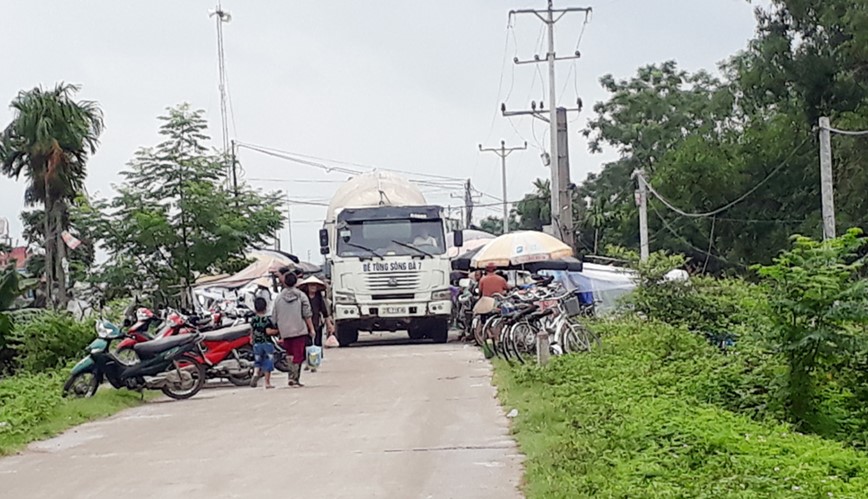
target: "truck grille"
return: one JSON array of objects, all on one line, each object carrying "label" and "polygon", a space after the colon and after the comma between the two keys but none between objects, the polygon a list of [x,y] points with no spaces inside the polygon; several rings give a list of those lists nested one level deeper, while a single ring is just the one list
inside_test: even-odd
[{"label": "truck grille", "polygon": [[366,275],[366,280],[369,290],[373,292],[388,292],[413,291],[418,288],[420,281],[420,275],[416,272],[383,272],[381,273],[373,272]]}]

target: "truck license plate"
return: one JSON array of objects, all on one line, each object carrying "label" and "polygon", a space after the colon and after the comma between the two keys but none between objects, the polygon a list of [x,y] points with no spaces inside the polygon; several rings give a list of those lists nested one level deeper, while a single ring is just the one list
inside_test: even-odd
[{"label": "truck license plate", "polygon": [[392,307],[383,307],[381,315],[388,316],[398,316],[407,314],[407,307],[390,306]]}]

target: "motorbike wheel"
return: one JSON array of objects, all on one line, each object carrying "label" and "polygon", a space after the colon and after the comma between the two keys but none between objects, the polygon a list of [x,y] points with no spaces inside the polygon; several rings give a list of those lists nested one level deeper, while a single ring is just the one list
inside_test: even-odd
[{"label": "motorbike wheel", "polygon": [[138,354],[134,351],[132,347],[123,347],[125,348],[118,349],[115,353],[116,357],[124,364],[128,366],[138,363],[140,359],[139,360]]},{"label": "motorbike wheel", "polygon": [[249,386],[253,373],[253,364],[254,360],[253,347],[249,345],[237,349],[237,352],[242,361],[249,361],[251,367],[243,375],[231,375],[227,377],[228,381],[235,386]]},{"label": "motorbike wheel", "polygon": [[472,330],[474,340],[478,346],[482,346],[485,344],[485,340],[484,329],[485,321],[482,316],[478,315],[474,315],[471,321],[471,325],[470,327]]},{"label": "motorbike wheel", "polygon": [[183,389],[178,390],[175,387],[168,383],[160,389],[168,397],[178,400],[190,398],[199,392],[203,386],[206,380],[206,368],[195,356],[189,355],[185,355],[174,361],[173,369],[182,371],[192,377],[191,386],[185,390]]},{"label": "motorbike wheel", "polygon": [[64,384],[62,391],[62,396],[67,397],[71,395],[77,398],[87,398],[91,397],[96,393],[99,384],[96,372],[91,370],[77,373],[71,376]]}]

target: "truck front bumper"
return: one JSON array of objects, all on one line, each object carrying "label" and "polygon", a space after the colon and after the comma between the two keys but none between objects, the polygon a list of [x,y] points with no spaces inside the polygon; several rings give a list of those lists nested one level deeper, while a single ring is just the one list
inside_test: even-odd
[{"label": "truck front bumper", "polygon": [[393,319],[407,319],[419,317],[442,316],[450,316],[452,305],[451,301],[446,301],[387,303],[364,303],[353,305],[335,305],[335,321],[379,317]]}]

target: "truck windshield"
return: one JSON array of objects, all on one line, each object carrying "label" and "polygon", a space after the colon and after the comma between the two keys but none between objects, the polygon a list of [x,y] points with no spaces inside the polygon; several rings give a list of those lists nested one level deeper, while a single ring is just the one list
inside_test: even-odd
[{"label": "truck windshield", "polygon": [[372,253],[358,247],[361,246],[370,249],[381,255],[417,256],[421,254],[440,255],[446,252],[444,241],[443,225],[441,220],[373,220],[347,223],[338,229],[337,247],[339,256],[347,256],[370,257]]}]

